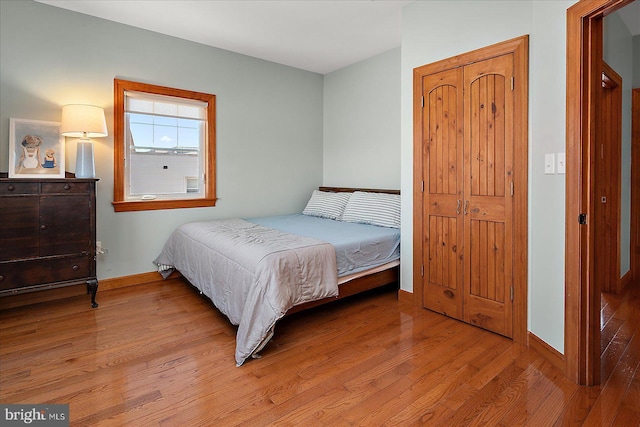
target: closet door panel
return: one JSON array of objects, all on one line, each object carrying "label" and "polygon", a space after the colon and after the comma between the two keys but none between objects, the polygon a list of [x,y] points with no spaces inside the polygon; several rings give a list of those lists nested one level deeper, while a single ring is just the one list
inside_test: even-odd
[{"label": "closet door panel", "polygon": [[465,158],[464,189],[465,203],[464,228],[464,242],[466,260],[464,267],[463,317],[465,321],[507,336],[512,337],[512,303],[511,299],[513,238],[512,201],[510,192],[513,170],[513,96],[511,88],[511,78],[513,74],[513,57],[509,54],[464,66],[465,110],[464,142]]},{"label": "closet door panel", "polygon": [[462,264],[463,222],[462,213],[463,167],[462,109],[463,95],[461,87],[462,77],[462,69],[458,68],[423,77],[422,85],[424,105],[422,110],[423,136],[423,175],[426,185],[423,194],[423,205],[426,211],[423,225],[424,247],[429,249],[424,252],[424,298],[423,305],[427,308],[462,320]]}]

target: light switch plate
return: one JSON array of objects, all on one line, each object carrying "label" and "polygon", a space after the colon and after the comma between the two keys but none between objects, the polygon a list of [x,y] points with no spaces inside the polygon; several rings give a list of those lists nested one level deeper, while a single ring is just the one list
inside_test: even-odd
[{"label": "light switch plate", "polygon": [[548,154],[545,154],[545,174],[555,174],[555,155],[552,153]]},{"label": "light switch plate", "polygon": [[557,167],[557,173],[560,174],[565,174],[566,172],[566,156],[564,152],[560,153],[557,153],[556,159]]}]

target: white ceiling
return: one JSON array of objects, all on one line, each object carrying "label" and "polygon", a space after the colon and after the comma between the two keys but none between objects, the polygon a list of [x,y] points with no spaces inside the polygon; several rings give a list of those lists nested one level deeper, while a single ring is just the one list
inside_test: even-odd
[{"label": "white ceiling", "polygon": [[[414,0],[154,0],[104,0],[100,1],[74,0],[35,0],[46,4],[169,35],[321,74],[325,74],[401,45],[401,8]],[[640,0],[617,11],[633,35],[640,35]]]},{"label": "white ceiling", "polygon": [[165,0],[161,1],[133,0],[90,1],[82,0],[36,0],[43,3],[161,33],[294,67],[323,74],[331,72],[398,46],[401,41],[401,8],[412,1],[396,0],[258,0]]},{"label": "white ceiling", "polygon": [[640,1],[635,1],[628,5],[617,11],[625,24],[633,36],[640,35]]}]

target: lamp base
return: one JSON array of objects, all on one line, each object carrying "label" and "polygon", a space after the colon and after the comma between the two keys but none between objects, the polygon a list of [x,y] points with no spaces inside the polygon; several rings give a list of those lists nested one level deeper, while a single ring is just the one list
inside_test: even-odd
[{"label": "lamp base", "polygon": [[80,140],[77,144],[76,166],[76,170],[75,174],[76,178],[95,178],[95,169],[94,160],[93,145],[90,141],[84,140]]}]

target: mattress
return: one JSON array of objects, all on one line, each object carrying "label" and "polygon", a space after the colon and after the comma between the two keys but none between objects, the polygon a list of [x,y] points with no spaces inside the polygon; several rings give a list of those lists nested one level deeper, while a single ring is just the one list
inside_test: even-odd
[{"label": "mattress", "polygon": [[299,214],[248,219],[247,221],[285,232],[313,238],[329,243],[335,248],[338,277],[344,276],[364,271],[400,259],[400,229],[340,221],[301,214]]}]

